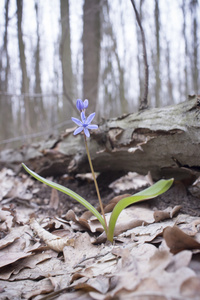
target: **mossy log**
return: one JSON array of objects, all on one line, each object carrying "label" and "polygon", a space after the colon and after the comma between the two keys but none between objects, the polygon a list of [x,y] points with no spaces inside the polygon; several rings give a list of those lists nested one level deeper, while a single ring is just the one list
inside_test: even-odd
[{"label": "mossy log", "polygon": [[[187,179],[195,179],[200,173],[200,113],[198,97],[194,96],[192,99],[179,104],[162,108],[155,108],[142,111],[107,120],[103,120],[99,125],[99,129],[91,133],[91,137],[88,141],[90,151],[95,171],[102,172],[134,171],[143,174],[147,174],[150,170],[153,179],[166,178],[173,177],[178,180]],[[19,150],[5,150],[0,153],[0,160],[3,164],[8,163],[12,166],[25,162],[32,169],[43,176],[60,175],[66,173],[83,173],[89,171],[89,166],[84,145],[84,140],[81,134],[75,137],[73,135],[73,127],[57,139],[49,139],[48,141],[37,144],[30,145]]]}]

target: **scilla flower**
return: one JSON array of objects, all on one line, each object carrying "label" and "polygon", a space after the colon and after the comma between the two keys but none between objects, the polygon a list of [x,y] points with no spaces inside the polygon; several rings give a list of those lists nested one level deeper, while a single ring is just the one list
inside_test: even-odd
[{"label": "scilla flower", "polygon": [[95,116],[95,112],[89,115],[87,119],[86,119],[84,111],[81,112],[81,117],[82,121],[78,120],[80,119],[75,118],[71,118],[73,122],[77,124],[79,127],[74,131],[74,135],[76,135],[83,131],[84,131],[85,136],[90,137],[89,129],[97,129],[98,127],[98,125],[92,125],[90,124]]},{"label": "scilla flower", "polygon": [[78,99],[76,103],[76,105],[77,109],[81,112],[85,110],[88,106],[88,101],[86,98],[83,102],[81,99]]}]

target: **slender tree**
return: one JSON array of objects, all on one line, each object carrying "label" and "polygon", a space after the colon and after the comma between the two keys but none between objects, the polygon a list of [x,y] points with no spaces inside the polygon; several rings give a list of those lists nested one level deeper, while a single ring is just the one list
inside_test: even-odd
[{"label": "slender tree", "polygon": [[22,24],[23,8],[23,1],[21,0],[16,0],[17,2],[17,19],[18,39],[18,45],[19,51],[20,65],[22,77],[21,86],[21,92],[23,96],[24,103],[21,105],[24,105],[25,111],[25,116],[22,116],[25,118],[25,122],[23,128],[24,133],[27,133],[31,131],[30,118],[30,113],[31,115],[30,108],[29,98],[27,95],[29,92],[29,77],[28,77],[26,60],[25,51],[25,44],[23,40]]},{"label": "slender tree", "polygon": [[72,70],[71,49],[70,24],[69,19],[69,0],[60,0],[60,4],[61,26],[61,30],[60,51],[60,57],[62,68],[63,90],[64,97],[63,100],[63,106],[62,110],[66,119],[66,116],[70,117],[70,111],[69,107],[70,107],[69,103],[73,104],[73,74]]},{"label": "slender tree", "polygon": [[[42,127],[45,125],[46,115],[43,103],[42,91],[41,82],[41,73],[40,66],[41,62],[40,57],[40,34],[39,27],[40,25],[38,11],[38,1],[36,1],[35,4],[36,22],[37,26],[36,30],[37,36],[37,42],[35,52],[35,56],[34,54],[35,60],[35,79],[34,90],[35,94],[36,94],[33,102],[34,104],[34,108],[36,115],[36,120],[38,120],[39,126]],[[40,96],[38,95],[39,93],[40,95]]]},{"label": "slender tree", "polygon": [[184,54],[185,59],[184,62],[184,93],[187,98],[188,94],[188,62],[187,64],[188,56],[188,41],[186,31],[186,0],[183,0],[182,3],[182,7],[181,5],[182,10],[183,20],[183,24],[182,31],[185,45],[184,50],[185,53]]},{"label": "slender tree", "polygon": [[190,5],[191,12],[192,16],[192,47],[193,51],[192,60],[192,73],[193,85],[193,89],[196,94],[198,94],[199,88],[199,84],[198,79],[199,75],[198,68],[198,45],[199,47],[198,35],[197,33],[199,29],[198,30],[198,25],[197,12],[199,8],[198,5],[198,0],[191,0]]},{"label": "slender tree", "polygon": [[1,136],[4,138],[8,138],[8,137],[13,135],[13,125],[12,110],[12,106],[11,97],[5,94],[9,91],[8,90],[10,71],[10,59],[8,51],[8,29],[9,19],[8,15],[9,11],[10,0],[6,0],[8,1],[5,1],[4,12],[4,17],[5,21],[3,40],[3,44],[0,50],[0,90],[2,94],[0,96],[0,128]]},{"label": "slender tree", "polygon": [[160,69],[160,16],[159,5],[158,0],[155,0],[155,6],[154,15],[155,21],[156,39],[156,59],[155,70],[156,80],[155,93],[156,107],[159,107],[160,105],[160,97],[161,87],[161,83],[160,74],[161,76]]},{"label": "slender tree", "polygon": [[90,103],[90,108],[93,112],[95,110],[98,94],[99,69],[100,57],[100,43],[101,39],[100,28],[100,11],[101,9],[100,0],[85,0],[83,10],[84,10],[83,23],[83,83],[83,98],[89,99]]},{"label": "slender tree", "polygon": [[131,0],[131,2],[133,6],[136,17],[137,22],[141,32],[142,40],[143,52],[144,64],[145,82],[144,94],[142,98],[141,99],[140,106],[140,110],[144,109],[148,107],[148,93],[149,77],[148,62],[147,57],[146,44],[145,35],[139,14],[136,7],[135,2],[134,0]]}]

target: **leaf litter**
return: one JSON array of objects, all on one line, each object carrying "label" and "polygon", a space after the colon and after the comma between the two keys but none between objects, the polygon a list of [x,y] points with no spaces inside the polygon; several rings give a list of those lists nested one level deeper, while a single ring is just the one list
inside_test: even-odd
[{"label": "leaf litter", "polygon": [[[46,209],[37,193],[39,188],[29,177],[23,174],[15,175],[12,170],[4,169],[0,172],[1,195],[0,226],[0,299],[84,299],[108,300],[113,299],[138,299],[143,300],[160,299],[200,299],[200,218],[186,214],[180,212],[180,205],[163,209],[152,209],[148,202],[130,206],[120,214],[116,227],[114,244],[106,242],[104,234],[98,220],[87,212],[80,215],[79,210],[75,209],[61,212],[59,195],[52,190],[48,204],[50,210]],[[105,207],[107,221],[115,204],[125,195],[114,197]]]}]

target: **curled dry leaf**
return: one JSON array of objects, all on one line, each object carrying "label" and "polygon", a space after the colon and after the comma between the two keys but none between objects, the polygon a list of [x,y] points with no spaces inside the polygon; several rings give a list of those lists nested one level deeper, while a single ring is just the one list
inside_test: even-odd
[{"label": "curled dry leaf", "polygon": [[67,246],[73,246],[74,242],[74,240],[73,239],[63,238],[57,236],[45,230],[35,219],[31,219],[30,222],[31,227],[34,232],[47,244],[47,246],[53,250],[59,252],[63,251],[64,247]]},{"label": "curled dry leaf", "polygon": [[164,230],[163,236],[165,240],[167,245],[170,248],[170,252],[174,254],[175,254],[183,250],[189,250],[196,249],[200,249],[200,242],[199,244],[196,240],[185,233],[180,229],[176,226],[172,226],[174,227],[166,227]]},{"label": "curled dry leaf", "polygon": [[162,211],[161,210],[157,210],[154,212],[154,216],[155,222],[159,222],[164,220],[167,219],[173,218],[175,215],[175,214],[179,212],[181,208],[181,205],[178,205],[173,208],[170,207]]},{"label": "curled dry leaf", "polygon": [[12,211],[8,208],[3,207],[0,211],[0,222],[1,222],[0,226],[0,230],[2,231],[6,231],[11,229],[11,227],[13,227],[14,220],[14,216]]},{"label": "curled dry leaf", "polygon": [[0,249],[2,249],[13,243],[14,241],[20,237],[20,233],[15,230],[12,230],[9,234],[0,240]]}]

